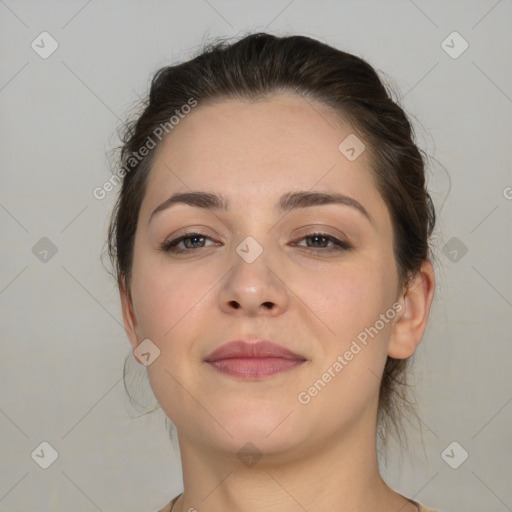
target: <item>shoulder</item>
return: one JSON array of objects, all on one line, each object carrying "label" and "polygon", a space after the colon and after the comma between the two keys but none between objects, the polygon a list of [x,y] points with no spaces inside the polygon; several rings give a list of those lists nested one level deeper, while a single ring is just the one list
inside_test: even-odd
[{"label": "shoulder", "polygon": [[[174,498],[166,505],[162,508],[157,511],[158,512],[170,512],[172,507],[177,500],[180,496],[181,495],[179,495]],[[428,508],[427,508],[416,502],[412,500],[410,500],[418,506],[419,510],[419,512],[438,512],[432,509]]]},{"label": "shoulder", "polygon": [[162,508],[157,511],[158,512],[170,512],[172,507],[180,496],[182,495],[180,494],[174,498],[166,505]]},{"label": "shoulder", "polygon": [[420,503],[411,498],[408,497],[403,494],[399,493],[399,494],[412,503],[417,507],[419,512],[439,512],[435,510],[428,508],[424,506]]},{"label": "shoulder", "polygon": [[429,508],[428,508],[417,502],[413,500],[409,500],[412,501],[418,508],[419,512],[439,512],[433,509]]},{"label": "shoulder", "polygon": [[439,511],[429,508],[425,507],[425,506],[418,502],[410,498],[408,498],[404,496],[407,500],[414,504],[418,509],[419,512],[437,512]]},{"label": "shoulder", "polygon": [[155,512],[170,512],[172,506],[172,502],[170,502],[162,508]]}]

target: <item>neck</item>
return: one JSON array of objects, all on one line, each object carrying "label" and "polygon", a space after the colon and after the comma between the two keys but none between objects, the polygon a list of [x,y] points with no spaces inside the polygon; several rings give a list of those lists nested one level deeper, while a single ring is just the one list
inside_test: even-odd
[{"label": "neck", "polygon": [[242,510],[246,512],[278,512],[327,510],[332,511],[391,511],[412,512],[418,510],[403,497],[389,488],[380,476],[375,445],[375,431],[365,431],[361,429],[345,439],[322,439],[321,443],[313,445],[309,440],[304,447],[294,448],[293,453],[275,455],[264,454],[258,462],[250,467],[243,464],[234,453],[223,452],[203,446],[199,446],[178,433],[182,463],[184,492],[176,504],[173,512],[194,510],[199,511],[217,512],[229,510]]}]

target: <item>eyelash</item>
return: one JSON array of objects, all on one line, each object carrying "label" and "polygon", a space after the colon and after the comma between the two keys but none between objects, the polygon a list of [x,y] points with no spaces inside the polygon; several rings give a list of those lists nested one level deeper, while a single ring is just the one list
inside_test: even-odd
[{"label": "eyelash", "polygon": [[[178,238],[164,242],[161,246],[162,251],[177,254],[181,254],[203,248],[203,247],[188,249],[183,249],[177,248],[177,245],[184,240],[195,237],[198,237],[211,240],[211,238],[199,232],[188,232]],[[315,252],[315,249],[322,249],[322,252],[334,252],[347,251],[353,248],[348,242],[342,241],[332,236],[322,232],[313,232],[303,236],[299,241],[309,238],[322,237],[333,243],[337,247],[326,248],[328,247],[320,247],[316,248],[312,247],[307,248]]]}]

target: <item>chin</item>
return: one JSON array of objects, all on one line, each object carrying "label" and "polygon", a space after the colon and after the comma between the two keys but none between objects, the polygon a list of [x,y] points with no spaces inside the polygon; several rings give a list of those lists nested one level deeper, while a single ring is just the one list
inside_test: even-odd
[{"label": "chin", "polygon": [[212,443],[216,441],[228,451],[237,452],[249,442],[263,453],[279,455],[278,454],[291,450],[301,442],[301,437],[307,440],[307,434],[304,423],[298,426],[294,420],[293,407],[285,410],[280,409],[271,412],[267,410],[263,411],[255,409],[251,411],[242,411],[231,417],[225,418],[222,423],[231,436],[224,431],[222,437],[216,440],[212,439]]},{"label": "chin", "polygon": [[260,460],[259,465],[266,464],[273,465],[289,461],[291,454],[296,454],[296,449],[300,441],[288,435],[281,435],[274,433],[269,436],[260,432],[256,429],[247,428],[238,432],[233,433],[233,438],[224,435],[222,439],[214,438],[210,438],[209,443],[213,449],[225,453],[227,459],[232,459],[250,467],[254,464],[256,460]]}]

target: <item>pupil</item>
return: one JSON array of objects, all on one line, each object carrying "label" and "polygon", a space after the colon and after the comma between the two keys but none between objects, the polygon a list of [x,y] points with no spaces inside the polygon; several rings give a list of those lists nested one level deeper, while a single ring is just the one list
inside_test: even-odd
[{"label": "pupil", "polygon": [[195,244],[198,240],[203,238],[204,237],[200,236],[194,235],[196,236],[189,237],[189,239],[192,245],[196,245]]},{"label": "pupil", "polygon": [[320,239],[325,240],[325,237],[321,235],[316,235],[312,237],[312,240],[319,241]]}]

